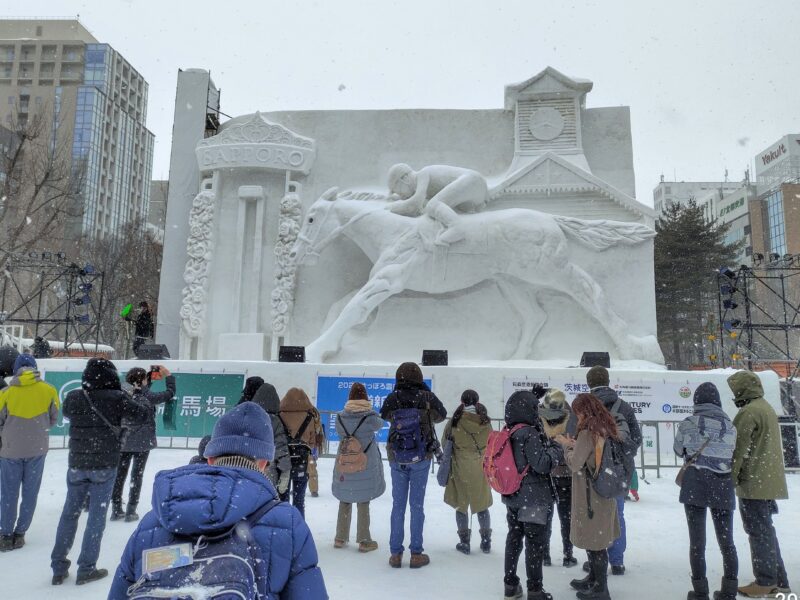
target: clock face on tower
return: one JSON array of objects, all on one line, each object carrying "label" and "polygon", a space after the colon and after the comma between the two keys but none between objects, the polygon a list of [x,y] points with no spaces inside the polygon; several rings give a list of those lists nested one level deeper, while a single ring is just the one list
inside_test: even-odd
[{"label": "clock face on tower", "polygon": [[537,140],[546,141],[552,140],[559,136],[562,132],[565,124],[564,119],[559,110],[551,107],[543,107],[534,111],[530,116],[528,125],[531,133]]}]

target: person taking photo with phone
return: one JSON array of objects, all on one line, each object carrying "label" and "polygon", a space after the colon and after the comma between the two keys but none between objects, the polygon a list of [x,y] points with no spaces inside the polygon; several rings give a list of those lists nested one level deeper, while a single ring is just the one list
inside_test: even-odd
[{"label": "person taking photo with phone", "polygon": [[[157,405],[171,400],[176,393],[175,378],[165,366],[152,366],[149,372],[139,367],[129,370],[125,379],[132,389],[122,420],[121,451],[112,496],[112,512],[109,520],[115,521],[123,519],[127,522],[137,521],[139,517],[136,511],[140,495],[143,476],[150,450],[157,446],[156,429],[156,420]],[[123,488],[132,463],[131,477],[127,507],[123,512],[122,503]],[[153,392],[150,388],[152,381],[165,378],[166,390],[162,392]]]}]

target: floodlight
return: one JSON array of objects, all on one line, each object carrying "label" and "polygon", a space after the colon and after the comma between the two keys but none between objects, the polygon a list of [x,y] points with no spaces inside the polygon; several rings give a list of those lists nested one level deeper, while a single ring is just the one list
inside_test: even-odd
[{"label": "floodlight", "polygon": [[737,308],[738,304],[732,300],[730,299],[727,299],[723,300],[723,308],[728,309],[732,310]]},{"label": "floodlight", "polygon": [[732,331],[737,328],[741,327],[742,323],[740,319],[729,320],[723,321],[723,328],[727,331]]},{"label": "floodlight", "polygon": [[769,254],[769,261],[772,263],[779,261],[781,259],[781,255],[773,252]]},{"label": "floodlight", "polygon": [[42,252],[42,253],[41,257],[43,261],[51,261],[53,256],[51,252]]},{"label": "floodlight", "polygon": [[86,274],[93,274],[95,273],[95,269],[93,265],[87,263],[84,267],[83,270]]},{"label": "floodlight", "polygon": [[724,295],[731,295],[737,291],[736,287],[730,284],[726,283],[721,285],[719,289],[721,294]]},{"label": "floodlight", "polygon": [[78,315],[74,317],[74,320],[79,323],[81,323],[88,324],[90,321],[90,317],[87,313],[86,315]]},{"label": "floodlight", "polygon": [[78,287],[78,289],[82,292],[89,292],[93,289],[93,285],[90,283],[81,283]]}]

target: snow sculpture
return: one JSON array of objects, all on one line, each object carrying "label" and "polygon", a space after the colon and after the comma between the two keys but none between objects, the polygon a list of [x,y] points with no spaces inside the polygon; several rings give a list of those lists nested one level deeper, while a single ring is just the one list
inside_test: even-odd
[{"label": "snow sculpture", "polygon": [[213,231],[216,194],[211,190],[203,190],[194,198],[189,217],[190,231],[187,243],[188,260],[184,272],[184,279],[186,286],[183,290],[180,314],[182,322],[182,334],[189,338],[197,338],[202,334],[205,321],[208,289],[208,281],[214,249]]},{"label": "snow sculpture", "polygon": [[484,177],[476,171],[459,167],[444,165],[433,165],[425,167],[416,172],[403,162],[390,168],[388,178],[390,195],[388,200],[395,200],[387,208],[398,214],[410,216],[418,216],[424,213],[444,225],[447,229],[437,236],[436,244],[448,245],[464,238],[464,233],[457,227],[458,215],[454,209],[475,211],[481,209],[487,203],[489,195],[488,186]]},{"label": "snow sculpture", "polygon": [[280,201],[280,218],[278,228],[278,237],[274,251],[276,259],[275,264],[275,286],[271,295],[272,323],[273,334],[277,336],[286,334],[286,332],[294,301],[295,279],[297,264],[290,256],[291,250],[296,241],[301,227],[302,213],[302,207],[299,195],[295,191],[290,191]]},{"label": "snow sculpture", "polygon": [[569,296],[607,332],[622,359],[641,359],[663,363],[663,358],[655,336],[634,336],[628,333],[628,325],[611,307],[600,285],[581,268],[569,260],[568,238],[599,252],[616,245],[637,245],[653,237],[656,233],[645,225],[604,220],[589,221],[543,213],[528,209],[511,209],[456,216],[462,238],[445,247],[435,243],[443,226],[428,215],[407,217],[386,209],[392,205],[375,194],[337,193],[337,188],[330,188],[309,208],[291,255],[297,262],[313,262],[327,245],[342,234],[360,247],[374,265],[367,281],[344,306],[338,316],[306,350],[308,361],[321,362],[337,354],[346,333],[364,322],[376,308],[389,298],[404,291],[440,294],[464,290],[485,281],[493,281],[519,317],[520,333],[515,350],[509,358],[524,359],[548,317],[537,302],[533,307],[519,288],[520,281],[540,290],[556,291]]}]

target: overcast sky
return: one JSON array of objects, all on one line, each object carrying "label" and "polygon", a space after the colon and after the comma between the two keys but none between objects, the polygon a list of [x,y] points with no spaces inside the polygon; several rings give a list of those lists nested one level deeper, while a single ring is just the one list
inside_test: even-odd
[{"label": "overcast sky", "polygon": [[222,91],[222,110],[233,116],[257,110],[429,108],[502,108],[504,85],[526,79],[549,65],[569,75],[591,79],[595,84],[587,102],[590,107],[626,105],[631,106],[637,198],[652,206],[652,190],[662,173],[670,180],[719,180],[727,167],[731,180],[741,180],[754,155],[786,133],[800,133],[800,0],[693,0],[647,1],[431,0],[322,0],[318,1],[228,0],[91,0],[72,2],[57,0],[0,0],[3,16],[62,16],[80,14],[81,22],[99,39],[122,53],[149,81],[148,127],[157,135],[153,178],[167,178],[177,68],[207,68]]}]

